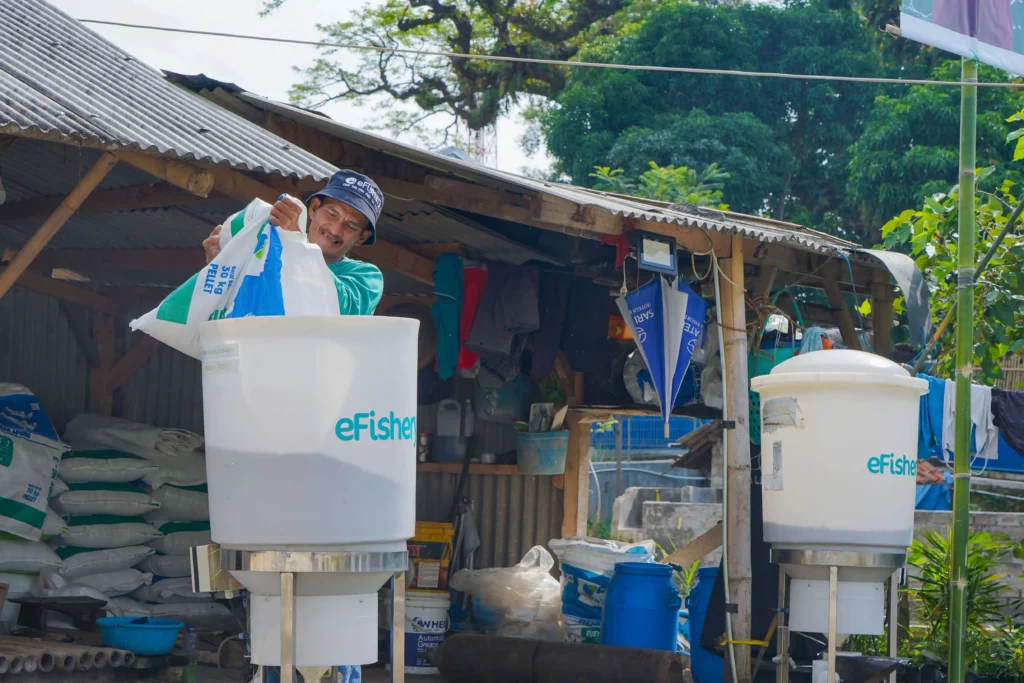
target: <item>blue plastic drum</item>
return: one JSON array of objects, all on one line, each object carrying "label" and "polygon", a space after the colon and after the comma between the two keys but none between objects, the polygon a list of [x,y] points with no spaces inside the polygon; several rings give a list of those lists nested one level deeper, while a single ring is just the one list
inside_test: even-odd
[{"label": "blue plastic drum", "polygon": [[678,645],[679,613],[682,601],[673,582],[673,569],[670,565],[634,562],[624,562],[615,564],[615,572],[606,594],[601,635],[602,644],[607,645],[675,652]]}]

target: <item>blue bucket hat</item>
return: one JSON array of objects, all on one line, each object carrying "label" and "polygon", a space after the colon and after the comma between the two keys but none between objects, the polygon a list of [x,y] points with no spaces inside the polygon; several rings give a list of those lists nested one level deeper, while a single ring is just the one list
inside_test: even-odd
[{"label": "blue bucket hat", "polygon": [[382,211],[384,195],[375,182],[365,175],[349,170],[341,170],[333,174],[324,188],[307,199],[307,206],[315,198],[330,198],[351,206],[367,218],[372,234],[364,244],[369,245],[375,244],[376,234],[376,225]]}]

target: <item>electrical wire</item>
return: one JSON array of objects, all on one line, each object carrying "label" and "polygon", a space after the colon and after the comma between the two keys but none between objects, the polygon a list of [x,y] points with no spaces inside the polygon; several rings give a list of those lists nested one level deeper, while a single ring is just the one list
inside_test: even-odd
[{"label": "electrical wire", "polygon": [[1007,83],[947,81],[810,74],[799,74],[706,68],[604,63],[461,53],[389,46],[366,45],[293,39],[151,25],[83,18],[77,19],[80,23],[212,37],[237,39],[305,46],[399,54],[403,54],[483,61],[634,71],[712,75],[799,80],[848,82],[899,85],[921,85],[959,88],[966,85],[983,87],[1019,88],[1022,84],[1014,82]]}]

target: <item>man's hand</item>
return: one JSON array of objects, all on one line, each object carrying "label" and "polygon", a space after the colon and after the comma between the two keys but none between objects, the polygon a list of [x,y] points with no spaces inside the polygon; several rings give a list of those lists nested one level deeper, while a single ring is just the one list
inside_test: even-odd
[{"label": "man's hand", "polygon": [[299,222],[303,209],[303,204],[295,198],[288,195],[282,195],[279,199],[273,206],[270,213],[270,222],[275,226],[288,231],[301,232],[302,228],[300,227]]},{"label": "man's hand", "polygon": [[213,230],[208,238],[203,241],[202,245],[205,252],[207,265],[220,253],[220,241],[219,236],[222,229],[222,225],[217,225]]}]

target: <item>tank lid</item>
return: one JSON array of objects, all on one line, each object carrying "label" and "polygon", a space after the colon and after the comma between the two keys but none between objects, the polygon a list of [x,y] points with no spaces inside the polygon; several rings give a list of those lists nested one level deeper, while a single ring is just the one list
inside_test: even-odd
[{"label": "tank lid", "polygon": [[901,366],[881,356],[866,352],[850,350],[829,350],[825,351],[807,353],[796,356],[781,363],[770,371],[773,376],[794,373],[848,373],[852,372],[877,375],[900,377],[910,377],[909,373]]},{"label": "tank lid", "polygon": [[671,576],[673,569],[671,565],[648,562],[620,562],[615,564],[615,574],[623,574],[653,576]]}]

